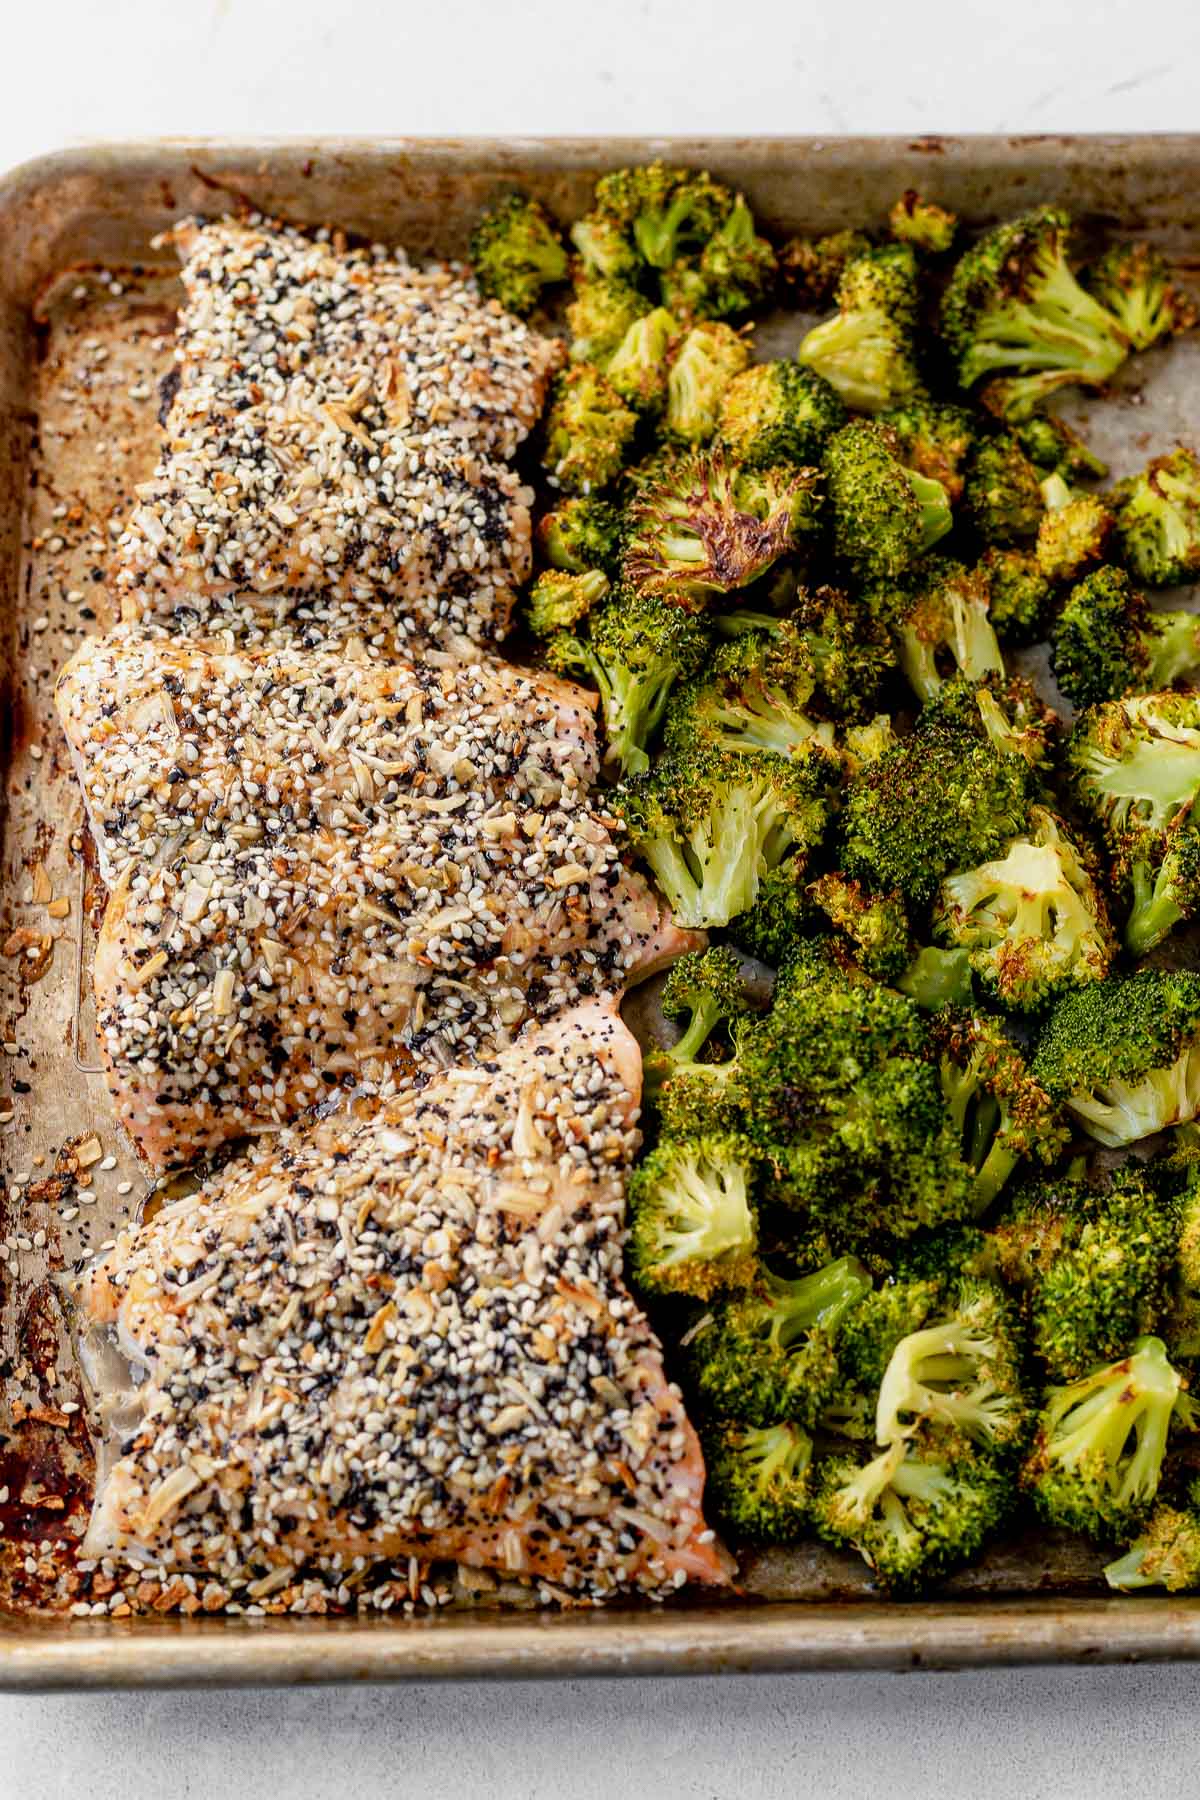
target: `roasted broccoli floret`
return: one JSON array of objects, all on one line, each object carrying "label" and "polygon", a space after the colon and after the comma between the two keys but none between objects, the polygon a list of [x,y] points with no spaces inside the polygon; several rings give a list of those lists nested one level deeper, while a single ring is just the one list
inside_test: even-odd
[{"label": "roasted broccoli floret", "polygon": [[1173,586],[1193,581],[1200,570],[1200,460],[1191,450],[1181,447],[1152,461],[1146,469],[1116,485],[1109,496],[1116,514],[1117,540],[1121,559],[1137,580],[1154,587]]},{"label": "roasted broccoli floret", "polygon": [[1057,415],[1037,415],[1014,425],[1013,435],[1022,450],[1043,475],[1057,474],[1069,483],[1081,478],[1101,479],[1108,474],[1108,465],[1094,453],[1076,431]]},{"label": "roasted broccoli floret", "polygon": [[529,592],[527,608],[528,625],[538,636],[549,636],[560,630],[567,629],[584,619],[607,594],[610,586],[608,576],[598,569],[582,574],[572,574],[558,570],[547,570],[538,576]]},{"label": "roasted broccoli floret", "polygon": [[1081,272],[1081,281],[1091,295],[1117,320],[1133,349],[1143,351],[1164,337],[1187,330],[1197,322],[1196,305],[1171,282],[1165,260],[1145,243],[1130,245],[1115,245]]},{"label": "roasted broccoli floret", "polygon": [[1095,571],[1074,587],[1052,630],[1052,668],[1061,691],[1078,708],[1127,695],[1160,691],[1181,682],[1193,685],[1200,675],[1200,616],[1180,611],[1153,613],[1122,569],[1107,566]]},{"label": "roasted broccoli floret", "polygon": [[836,289],[837,313],[808,332],[798,348],[797,358],[829,381],[849,407],[861,412],[878,412],[901,405],[924,391],[914,354],[918,298],[915,256],[910,246],[897,244],[866,252],[846,264]]},{"label": "roasted broccoli floret", "polygon": [[723,395],[719,439],[733,460],[744,469],[786,464],[807,465],[818,463],[828,439],[846,422],[844,403],[826,380],[797,362],[783,360],[749,366],[733,378]]},{"label": "roasted broccoli floret", "polygon": [[815,688],[811,663],[801,641],[793,634],[747,634],[719,647],[706,671],[676,692],[667,712],[664,740],[668,750],[685,750],[702,744],[731,750],[771,750],[787,756],[813,738],[832,750],[833,727],[806,712]]},{"label": "roasted broccoli floret", "polygon": [[688,1139],[663,1138],[636,1169],[629,1185],[630,1232],[629,1255],[635,1282],[648,1293],[687,1294],[706,1299],[719,1290],[744,1288],[756,1273],[757,1225],[749,1191],[754,1158],[747,1143],[734,1137],[713,1136]]},{"label": "roasted broccoli floret", "polygon": [[791,1281],[761,1267],[751,1287],[715,1302],[688,1334],[687,1357],[697,1391],[715,1416],[762,1427],[790,1420],[809,1427],[837,1382],[836,1335],[841,1319],[871,1287],[870,1275],[857,1259],[845,1257]]},{"label": "roasted broccoli floret", "polygon": [[1017,648],[1027,646],[1044,637],[1054,601],[1054,587],[1041,572],[1035,554],[1017,549],[992,547],[986,551],[978,566],[978,571],[987,582],[990,597],[988,615],[997,639],[1002,646]]},{"label": "roasted broccoli floret", "polygon": [[943,1296],[943,1281],[927,1277],[888,1279],[864,1297],[843,1322],[838,1345],[839,1366],[848,1392],[859,1392],[870,1399],[869,1437],[874,1441],[876,1402],[881,1384],[898,1344],[935,1316]]},{"label": "roasted broccoli floret", "polygon": [[798,942],[817,928],[821,915],[810,897],[807,858],[802,855],[786,861],[762,878],[754,905],[739,916],[733,927],[733,935],[743,951],[774,968],[779,967],[795,949]]},{"label": "roasted broccoli floret", "polygon": [[1190,917],[1200,896],[1200,833],[1193,821],[1194,804],[1200,788],[1200,695],[1178,693],[1128,697],[1091,708],[1078,721],[1067,746],[1067,761],[1076,796],[1102,827],[1113,859],[1117,882],[1130,890],[1131,904],[1125,931],[1126,944],[1136,957],[1144,954],[1184,918]]},{"label": "roasted broccoli floret", "polygon": [[619,474],[637,426],[637,415],[623,405],[619,396],[599,371],[590,365],[580,364],[564,370],[556,380],[552,403],[545,420],[542,466],[558,485],[569,492],[586,494],[605,486]]},{"label": "roasted broccoli floret", "polygon": [[829,1458],[818,1465],[811,1508],[818,1534],[836,1546],[855,1548],[885,1587],[896,1592],[913,1591],[971,1559],[1007,1513],[1012,1479],[995,1460],[950,1435],[927,1432],[899,1440],[864,1463],[851,1456]]},{"label": "roasted broccoli floret", "polygon": [[989,618],[990,586],[984,573],[938,555],[923,563],[910,592],[898,598],[897,636],[900,666],[919,700],[928,701],[950,679],[960,675],[973,684],[992,674],[1004,677],[1003,658]]},{"label": "roasted broccoli floret", "polygon": [[1039,1418],[1035,1444],[1023,1476],[1039,1511],[1048,1523],[1103,1539],[1135,1529],[1152,1507],[1157,1493],[1172,1415],[1181,1392],[1181,1380],[1159,1338],[1137,1338],[1128,1355],[1067,1385],[1048,1388]]},{"label": "roasted broccoli floret", "polygon": [[651,773],[623,784],[614,801],[634,849],[649,864],[679,924],[692,927],[724,926],[754,905],[762,878],[794,852],[810,851],[826,832],[839,776],[838,760],[813,745],[791,759],[766,752],[739,754],[706,747],[660,757]]},{"label": "roasted broccoli floret", "polygon": [[708,238],[697,257],[681,257],[662,272],[661,289],[665,303],[685,317],[717,319],[743,312],[759,303],[772,287],[777,271],[776,254],[768,242],[756,233],[753,214],[740,195],[725,219]]},{"label": "roasted broccoli floret", "polygon": [[571,337],[570,353],[572,361],[592,363],[603,370],[635,322],[647,312],[647,303],[637,289],[627,282],[596,275],[583,275],[576,281],[573,300],[567,309],[567,322]]},{"label": "roasted broccoli floret", "polygon": [[831,508],[834,550],[862,580],[884,581],[900,577],[951,528],[952,519],[944,487],[938,482],[904,467],[899,454],[899,441],[889,428],[869,421],[853,421],[835,434],[826,448],[823,465]]},{"label": "roasted broccoli floret", "polygon": [[1028,1417],[1020,1386],[1020,1358],[1010,1309],[1001,1289],[991,1282],[964,1283],[950,1310],[899,1341],[894,1350],[880,1384],[876,1410],[876,1442],[886,1445],[907,1437],[922,1423],[951,1431],[994,1453],[1010,1449],[1024,1437]]},{"label": "roasted broccoli floret", "polygon": [[739,1033],[739,1083],[747,1098],[747,1129],[766,1158],[766,1174],[774,1197],[852,1242],[863,1243],[873,1232],[901,1238],[924,1226],[968,1213],[971,1176],[959,1157],[957,1139],[946,1115],[926,1024],[915,1004],[892,990],[844,971],[819,945],[801,944],[794,949],[777,981],[772,1011]]},{"label": "roasted broccoli floret", "polygon": [[654,269],[665,270],[686,254],[700,250],[728,218],[733,205],[732,193],[705,173],[670,167],[657,162],[652,165],[618,170],[598,180],[595,192],[595,209],[625,223],[643,261]]},{"label": "roasted broccoli floret", "polygon": [[565,280],[568,270],[568,256],[558,233],[543,207],[537,201],[513,192],[483,213],[472,234],[469,254],[480,290],[520,317],[529,313],[537,302],[543,288]]},{"label": "roasted broccoli floret", "polygon": [[1041,485],[1047,508],[1038,527],[1036,553],[1039,569],[1048,580],[1061,582],[1075,581],[1088,570],[1104,562],[1115,530],[1115,518],[1106,501],[1098,495],[1073,493],[1060,476],[1049,476]]},{"label": "roasted broccoli floret", "polygon": [[560,673],[581,674],[594,681],[599,690],[610,762],[631,775],[648,769],[647,745],[659,725],[674,684],[691,676],[704,662],[712,637],[704,621],[672,601],[619,588],[590,618],[583,633],[561,633],[550,640],[547,655],[550,666]]},{"label": "roasted broccoli floret", "polygon": [[983,1014],[945,1012],[934,1017],[930,1029],[941,1050],[940,1076],[947,1109],[964,1161],[973,1174],[972,1209],[977,1215],[986,1212],[1023,1158],[1034,1158],[1049,1165],[1061,1155],[1069,1136],[1058,1105],[1001,1026]]},{"label": "roasted broccoli floret", "polygon": [[661,1010],[667,1018],[687,1020],[678,1042],[655,1053],[678,1072],[698,1063],[702,1053],[712,1048],[711,1040],[718,1029],[746,1016],[752,1010],[737,954],[724,945],[684,954],[674,963],[664,985],[660,1001]]},{"label": "roasted broccoli floret", "polygon": [[911,244],[916,250],[941,255],[951,248],[958,224],[957,215],[922,196],[915,190],[908,188],[894,204],[889,213],[889,226],[892,236],[899,241]]},{"label": "roasted broccoli floret", "polygon": [[900,456],[906,467],[940,483],[952,504],[957,504],[964,492],[966,461],[975,441],[977,428],[972,416],[963,408],[918,398],[902,406],[877,415],[879,421],[895,432]]},{"label": "roasted broccoli floret", "polygon": [[956,676],[945,682],[929,700],[921,713],[920,725],[960,730],[986,739],[998,752],[1021,757],[1034,771],[1051,767],[1053,748],[1063,729],[1061,718],[1042,702],[1031,682],[1018,675],[999,677],[991,675],[975,682]]},{"label": "roasted broccoli floret", "polygon": [[895,653],[887,626],[866,614],[844,590],[827,586],[808,588],[798,588],[789,618],[790,628],[798,632],[812,663],[819,694],[830,711],[842,720],[869,721],[877,706],[882,685],[895,667]]},{"label": "roasted broccoli floret", "polygon": [[898,890],[907,901],[920,904],[932,899],[943,877],[955,868],[973,867],[998,854],[1026,825],[1030,769],[1022,756],[998,752],[989,741],[959,728],[924,725],[857,771],[846,792],[842,831],[844,872],[880,891]]},{"label": "roasted broccoli floret", "polygon": [[816,525],[815,469],[775,468],[743,474],[734,470],[721,449],[679,455],[657,476],[640,480],[626,514],[624,575],[641,592],[683,595],[702,606],[711,596],[743,589],[796,547],[803,533]]},{"label": "roasted broccoli floret", "polygon": [[609,502],[594,496],[570,496],[539,521],[536,536],[542,556],[552,568],[583,575],[597,569],[613,576],[619,559],[619,514]]},{"label": "roasted broccoli floret", "polygon": [[836,930],[849,939],[858,965],[877,981],[891,982],[909,966],[913,948],[905,906],[898,894],[871,894],[860,883],[831,871],[810,886],[810,896]]},{"label": "roasted broccoli floret", "polygon": [[1151,1513],[1141,1534],[1123,1555],[1106,1566],[1104,1574],[1109,1586],[1123,1592],[1159,1586],[1169,1592],[1186,1592],[1200,1587],[1200,1483],[1193,1481],[1180,1504],[1160,1502]]},{"label": "roasted broccoli floret", "polygon": [[797,237],[788,241],[780,251],[778,259],[780,280],[786,294],[797,308],[813,310],[824,308],[832,302],[839,282],[848,263],[870,251],[872,247],[870,239],[863,233],[848,229],[814,239]]},{"label": "roasted broccoli floret", "polygon": [[1200,976],[1189,971],[1145,970],[1080,989],[1065,997],[1053,1011],[1034,1057],[1033,1072],[1054,1100],[1066,1107],[1093,1138],[1110,1148],[1127,1144],[1194,1117],[1200,1109]]},{"label": "roasted broccoli floret", "polygon": [[985,544],[1003,547],[1023,544],[1036,538],[1046,508],[1041,485],[1043,476],[1012,435],[1000,434],[978,440],[969,453],[965,474],[963,500],[966,517]]},{"label": "roasted broccoli floret", "polygon": [[705,1496],[719,1518],[751,1542],[788,1543],[802,1535],[808,1527],[812,1439],[797,1423],[785,1422],[760,1428],[729,1421],[713,1427],[705,1436],[706,1483]]},{"label": "roasted broccoli floret", "polygon": [[725,395],[733,379],[749,365],[750,351],[745,338],[729,326],[721,323],[703,323],[694,326],[678,342],[672,355],[668,375],[667,400],[664,427],[670,437],[692,445],[707,443],[718,430]]},{"label": "roasted broccoli floret", "polygon": [[987,994],[1006,1011],[1039,1012],[1069,990],[1105,979],[1117,950],[1103,900],[1086,861],[1056,818],[1042,806],[1031,806],[1026,828],[1009,842],[1001,855],[971,869],[958,871],[944,878],[935,906],[934,929],[940,941],[967,949],[974,974]]},{"label": "roasted broccoli floret", "polygon": [[1094,387],[1105,383],[1125,359],[1130,341],[1118,320],[1080,286],[1067,260],[1070,220],[1062,208],[1042,207],[993,229],[969,248],[956,264],[941,303],[941,327],[963,387],[970,388],[983,377],[1013,373],[1004,383],[999,407],[1008,418],[1026,417],[1052,392],[1070,382]]},{"label": "roasted broccoli floret", "polygon": [[659,414],[666,404],[668,380],[668,350],[679,330],[673,315],[664,308],[657,308],[633,320],[606,361],[607,378],[622,400],[641,414]]}]

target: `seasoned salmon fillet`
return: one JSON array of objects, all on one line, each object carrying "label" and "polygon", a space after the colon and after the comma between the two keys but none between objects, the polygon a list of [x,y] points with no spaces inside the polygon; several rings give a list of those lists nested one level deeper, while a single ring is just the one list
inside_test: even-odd
[{"label": "seasoned salmon fillet", "polygon": [[382,665],[325,651],[246,652],[123,628],[78,650],[58,681],[58,709],[78,767],[102,870],[112,889],[93,963],[100,1043],[121,1123],[153,1168],[182,1167],[231,1138],[280,1125],[342,1086],[386,1093],[452,1058],[483,1057],[510,1042],[520,1027],[592,993],[616,991],[698,941],[675,927],[646,881],[625,865],[602,799],[587,792],[598,763],[594,719],[582,690],[492,661],[463,665],[433,652],[418,663]]},{"label": "seasoned salmon fillet", "polygon": [[180,607],[203,620],[233,596],[273,596],[286,589],[399,610],[422,628],[483,641],[502,635],[530,558],[529,492],[507,464],[539,416],[562,347],[480,297],[467,271],[457,264],[415,269],[400,252],[348,247],[340,235],[310,234],[257,218],[184,224],[173,234],[180,250],[185,298],[179,317],[175,366],[165,385],[163,450],[118,542],[114,573],[125,616],[172,616]]},{"label": "seasoned salmon fillet", "polygon": [[256,1597],[284,1584],[301,1566],[341,1576],[348,1559],[443,1558],[532,1580],[546,1597],[599,1599],[627,1589],[662,1595],[687,1581],[726,1582],[731,1565],[702,1519],[704,1471],[700,1448],[647,1321],[623,1286],[621,1243],[625,1181],[637,1143],[640,1053],[610,1002],[590,1001],[527,1033],[485,1067],[451,1067],[360,1120],[351,1109],[286,1132],[142,1225],[129,1225],[81,1286],[89,1338],[113,1337],[132,1374],[128,1391],[106,1397],[114,1428],[101,1450],[97,1495],[83,1554],[211,1575]]}]

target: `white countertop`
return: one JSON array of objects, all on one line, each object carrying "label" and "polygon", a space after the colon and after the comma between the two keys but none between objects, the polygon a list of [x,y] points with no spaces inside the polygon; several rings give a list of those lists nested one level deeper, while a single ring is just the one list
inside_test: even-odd
[{"label": "white countertop", "polygon": [[[1054,6],[1053,0],[913,0],[887,7],[808,6],[797,0],[526,0],[432,0],[418,7],[393,0],[59,0],[54,4],[0,5],[7,79],[0,114],[0,168],[72,142],[166,134],[734,132],[1129,131],[1196,127],[1200,10],[1179,0]],[[456,1800],[764,1797],[941,1800],[941,1796],[1053,1800],[1194,1797],[1199,1671],[1149,1668],[893,1677],[753,1678],[326,1691],[0,1699],[0,1800],[185,1800],[440,1795]]]}]

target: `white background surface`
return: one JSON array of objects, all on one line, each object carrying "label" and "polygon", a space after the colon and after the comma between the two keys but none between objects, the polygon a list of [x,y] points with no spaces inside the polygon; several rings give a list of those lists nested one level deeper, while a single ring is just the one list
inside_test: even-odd
[{"label": "white background surface", "polygon": [[[421,0],[1,0],[0,168],[70,142],[141,135],[514,132],[755,132],[1188,130],[1197,127],[1200,8],[1173,0],[901,0],[882,9],[872,0],[691,0]],[[620,1800],[624,1795],[696,1800],[989,1797],[1169,1800],[1199,1792],[1200,1671],[1170,1668],[872,1677],[455,1687],[275,1693],[0,1699],[0,1800],[184,1800],[443,1795],[449,1800]]]}]

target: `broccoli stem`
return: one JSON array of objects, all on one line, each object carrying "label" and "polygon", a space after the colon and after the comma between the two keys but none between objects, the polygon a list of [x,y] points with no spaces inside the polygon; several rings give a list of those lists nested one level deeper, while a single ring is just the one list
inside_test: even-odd
[{"label": "broccoli stem", "polygon": [[905,474],[921,509],[921,551],[927,550],[944,536],[951,527],[952,520],[945,489],[939,481],[924,476],[911,469],[906,469]]},{"label": "broccoli stem", "polygon": [[1150,659],[1144,683],[1148,690],[1165,689],[1186,678],[1194,677],[1200,664],[1200,618],[1193,614],[1181,612],[1166,612],[1152,615],[1152,627],[1146,634],[1145,647]]},{"label": "broccoli stem", "polygon": [[1155,874],[1148,862],[1140,859],[1132,864],[1130,870],[1132,902],[1124,936],[1126,947],[1135,959],[1141,958],[1170,933],[1185,916],[1175,897],[1170,856]]},{"label": "broccoli stem", "polygon": [[1108,1564],[1104,1570],[1105,1580],[1110,1587],[1124,1591],[1154,1586],[1159,1584],[1142,1573],[1147,1554],[1147,1547],[1143,1544],[1135,1544],[1121,1557]]},{"label": "broccoli stem", "polygon": [[858,1258],[845,1256],[806,1276],[778,1285],[783,1309],[774,1328],[780,1344],[785,1349],[818,1325],[832,1330],[850,1308],[871,1289],[871,1278]]}]

